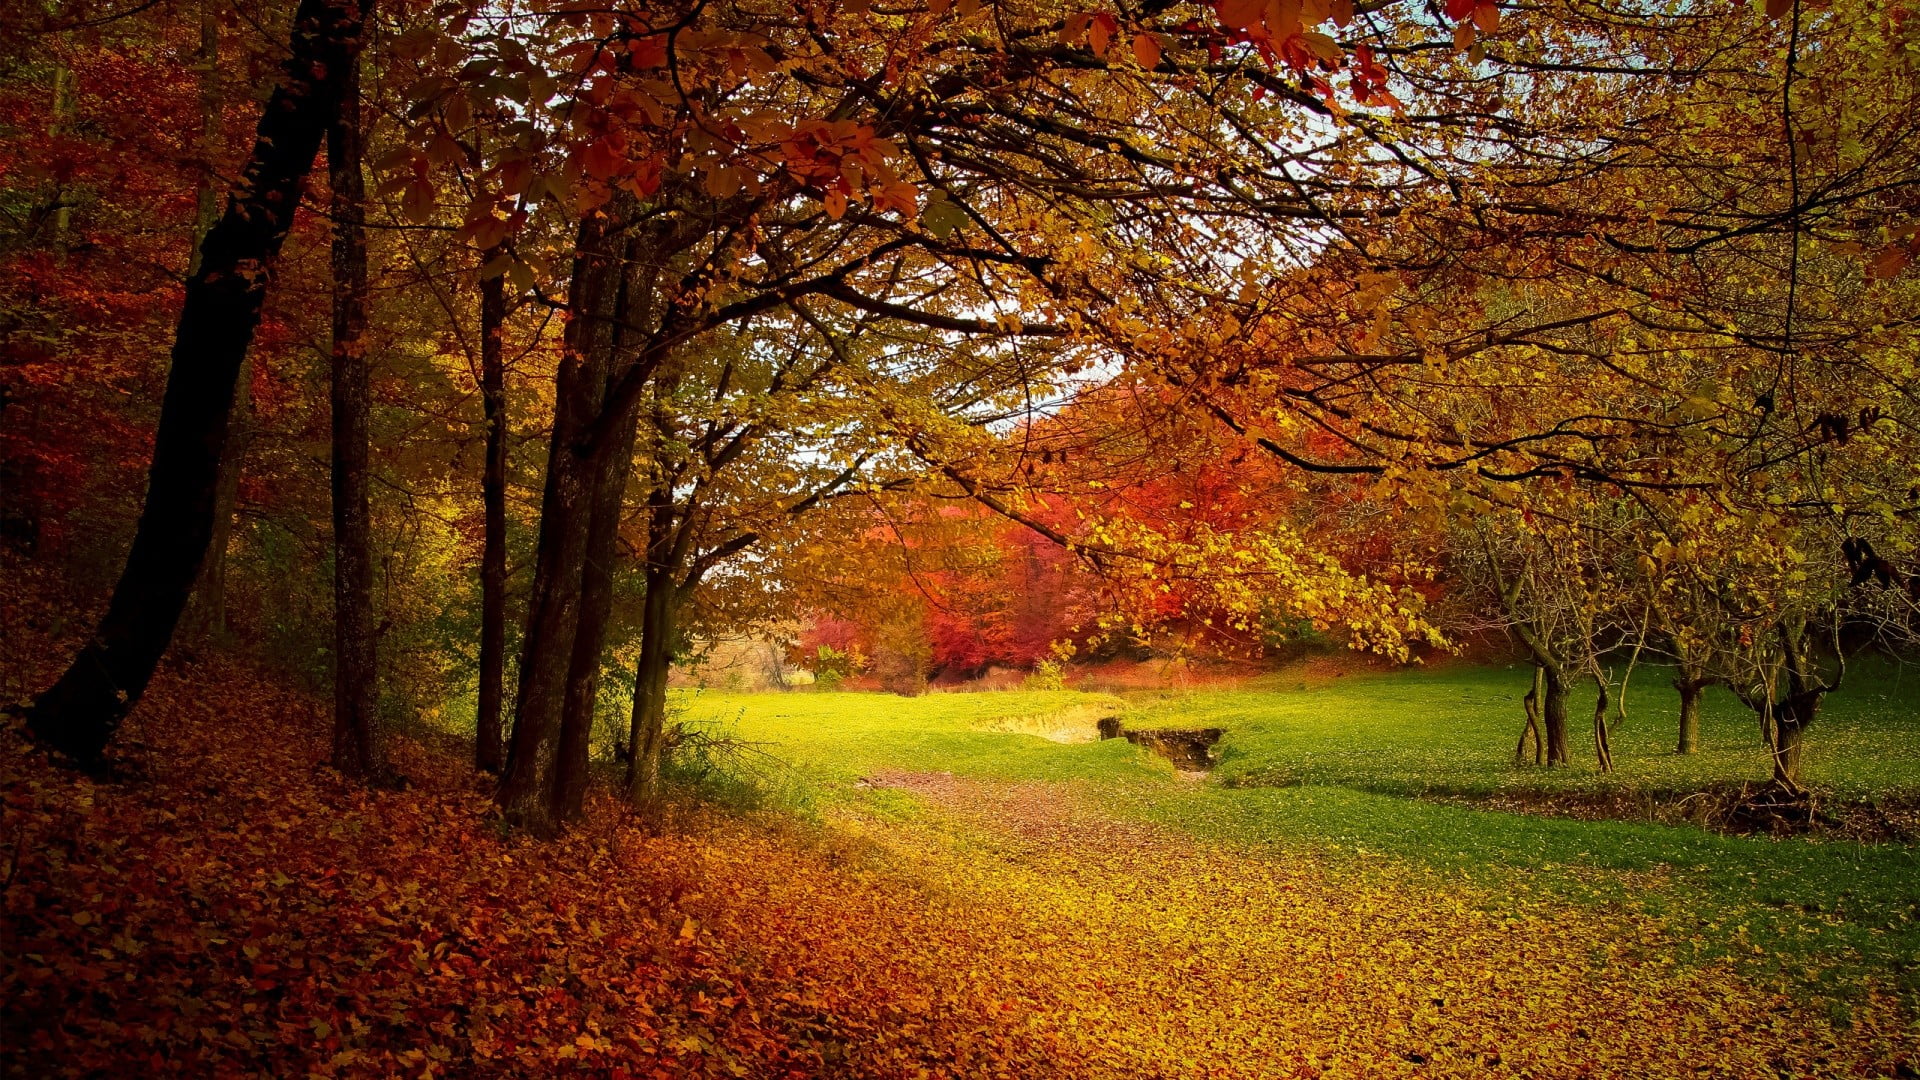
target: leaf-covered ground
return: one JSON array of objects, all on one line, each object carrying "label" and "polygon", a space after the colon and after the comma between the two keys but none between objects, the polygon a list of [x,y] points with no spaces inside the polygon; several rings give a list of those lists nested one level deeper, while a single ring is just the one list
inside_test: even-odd
[{"label": "leaf-covered ground", "polygon": [[[460,746],[430,737],[396,739],[392,753],[410,788],[367,792],[326,769],[326,707],[242,664],[211,656],[163,670],[120,742],[124,776],[96,781],[53,766],[9,727],[0,742],[0,1075],[47,1076],[889,1077],[1882,1076],[1920,1075],[1920,1030],[1903,1002],[1872,977],[1831,1003],[1786,976],[1681,948],[1673,925],[1626,903],[1574,902],[1546,875],[1481,875],[1232,839],[1247,834],[1122,812],[1106,785],[1153,781],[1154,766],[1116,746],[1067,747],[1003,730],[1040,695],[940,695],[911,704],[864,695],[786,698],[793,741],[813,737],[822,778],[848,773],[861,753],[968,762],[999,778],[866,765],[864,788],[839,780],[811,817],[684,810],[664,830],[643,830],[611,802],[594,806],[591,825],[551,844],[502,833]],[[0,692],[13,699],[53,674],[78,623],[0,589]],[[1098,711],[1101,700],[1056,694],[1052,707]],[[1656,887],[1655,875],[1615,869],[1610,879]]]},{"label": "leaf-covered ground", "polygon": [[591,827],[551,845],[501,835],[454,749],[401,741],[396,756],[415,786],[399,793],[359,791],[316,764],[325,756],[321,710],[236,666],[214,663],[162,677],[127,736],[145,776],[99,783],[51,767],[13,733],[4,736],[6,969],[1,977],[8,1075],[359,1076],[1574,1076],[1882,1076],[1920,1067],[1915,1027],[1894,1001],[1869,989],[1843,1015],[1720,966],[1677,964],[1660,927],[1641,915],[1399,879],[1388,869],[1262,855],[1107,816],[1071,782],[984,782],[917,773],[877,777],[931,810],[898,816],[856,801],[839,805],[817,826],[693,814],[652,835],[602,804]]}]

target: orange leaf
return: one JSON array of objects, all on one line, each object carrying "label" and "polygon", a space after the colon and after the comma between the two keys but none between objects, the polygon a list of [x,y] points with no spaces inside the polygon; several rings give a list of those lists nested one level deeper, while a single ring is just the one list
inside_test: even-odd
[{"label": "orange leaf", "polygon": [[1142,68],[1150,71],[1158,66],[1162,58],[1162,47],[1153,34],[1139,33],[1134,36],[1132,43],[1133,56]]},{"label": "orange leaf", "polygon": [[1265,10],[1266,29],[1270,39],[1276,43],[1283,42],[1302,31],[1302,0],[1268,0]]},{"label": "orange leaf", "polygon": [[1105,57],[1117,26],[1115,17],[1107,13],[1099,13],[1092,18],[1089,30],[1089,45],[1096,56]]},{"label": "orange leaf", "polygon": [[1221,0],[1218,9],[1218,15],[1223,25],[1232,30],[1245,30],[1260,23],[1266,7],[1266,0]]}]

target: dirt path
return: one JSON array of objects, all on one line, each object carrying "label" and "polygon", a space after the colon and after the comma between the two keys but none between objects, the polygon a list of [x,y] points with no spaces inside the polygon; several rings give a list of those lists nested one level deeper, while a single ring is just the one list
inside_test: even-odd
[{"label": "dirt path", "polygon": [[1104,812],[1067,785],[1042,782],[996,784],[956,777],[949,772],[919,773],[889,771],[875,775],[873,785],[906,791],[928,800],[959,821],[990,830],[1015,841],[1015,848],[1030,854],[1076,852],[1101,855],[1146,848],[1168,851],[1194,849],[1190,840],[1172,831],[1140,822],[1123,821]]},{"label": "dirt path", "polygon": [[889,823],[876,836],[949,892],[965,918],[989,921],[997,955],[952,958],[955,964],[993,968],[1038,1022],[1070,1035],[1086,1076],[1673,1076],[1768,1077],[1895,1076],[1920,1067],[1920,1034],[1892,1003],[1865,993],[1843,1007],[1801,1000],[1743,977],[1727,965],[1683,966],[1665,929],[1636,911],[1560,905],[1529,894],[1498,896],[1464,884],[1420,880],[1383,863],[1375,871],[1304,857],[1287,859],[1227,850],[1152,825],[1116,819],[1071,786],[1043,783],[992,783],[927,773],[888,773],[872,783],[912,793],[939,809],[927,825]]}]

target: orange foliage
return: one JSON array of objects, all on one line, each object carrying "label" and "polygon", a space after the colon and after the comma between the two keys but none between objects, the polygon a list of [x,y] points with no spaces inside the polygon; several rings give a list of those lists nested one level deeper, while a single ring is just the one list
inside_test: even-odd
[{"label": "orange foliage", "polygon": [[[642,831],[613,804],[596,806],[591,825],[554,844],[504,838],[461,752],[396,737],[391,759],[412,782],[405,791],[371,792],[325,768],[327,728],[323,704],[279,689],[261,672],[218,659],[160,675],[127,734],[140,777],[100,782],[53,767],[12,729],[0,736],[7,964],[0,983],[10,1075],[780,1077],[914,1075],[922,1069],[1008,1076],[1032,1074],[1058,1047],[1017,1022],[992,982],[952,976],[940,951],[900,947],[927,934],[930,911],[903,911],[889,891],[844,868],[846,852],[810,845],[779,828],[695,815],[665,836]],[[31,631],[12,635],[5,658],[10,679],[63,650],[20,648]],[[9,627],[46,627],[54,607],[6,604]]]}]

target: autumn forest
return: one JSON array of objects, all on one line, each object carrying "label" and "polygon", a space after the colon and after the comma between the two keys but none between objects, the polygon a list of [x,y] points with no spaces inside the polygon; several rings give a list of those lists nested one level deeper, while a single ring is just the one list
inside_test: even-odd
[{"label": "autumn forest", "polygon": [[1910,1077],[1920,1068],[1920,6],[1901,0],[0,0],[0,1077]]}]

